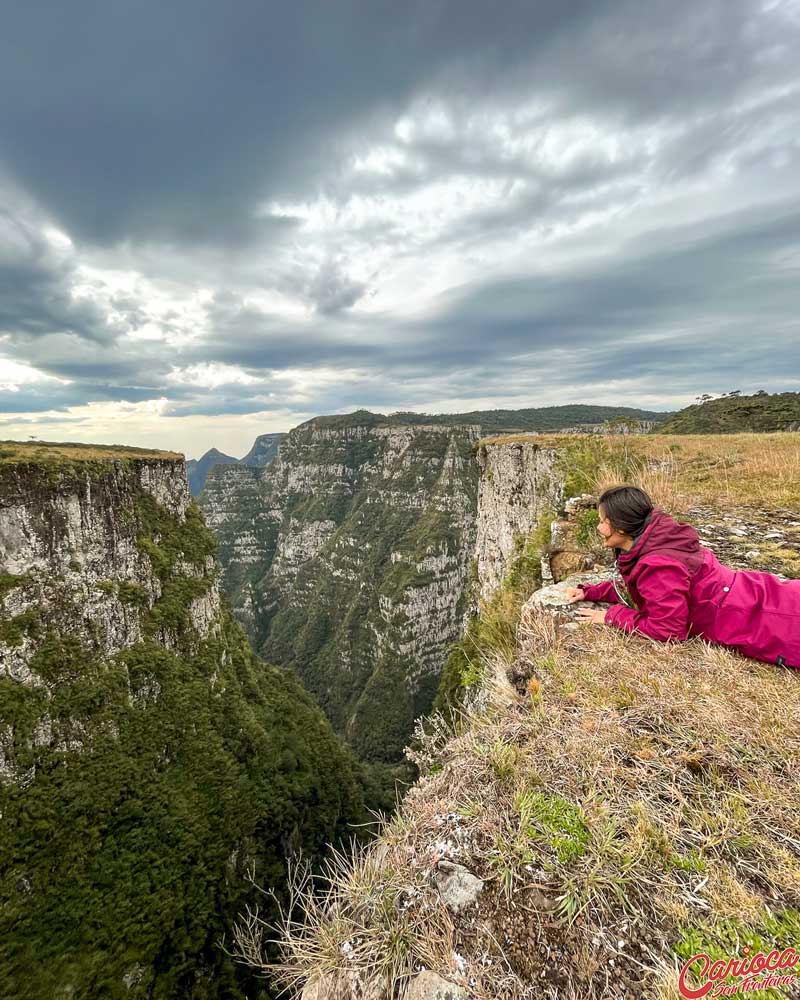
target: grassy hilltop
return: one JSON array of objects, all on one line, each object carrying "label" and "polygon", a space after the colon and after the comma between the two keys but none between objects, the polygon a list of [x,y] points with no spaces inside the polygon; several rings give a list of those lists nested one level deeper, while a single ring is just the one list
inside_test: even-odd
[{"label": "grassy hilltop", "polygon": [[183,461],[184,455],[170,451],[145,449],[131,446],[117,445],[101,445],[66,442],[47,442],[37,441],[25,442],[6,440],[0,442],[0,463],[30,463],[45,464],[72,463],[140,459],[157,459],[171,461]]},{"label": "grassy hilltop", "polygon": [[763,391],[746,397],[736,393],[713,399],[708,399],[672,415],[658,429],[658,433],[681,434],[722,434],[742,432],[764,432],[800,430],[800,393],[785,392],[772,395]]}]

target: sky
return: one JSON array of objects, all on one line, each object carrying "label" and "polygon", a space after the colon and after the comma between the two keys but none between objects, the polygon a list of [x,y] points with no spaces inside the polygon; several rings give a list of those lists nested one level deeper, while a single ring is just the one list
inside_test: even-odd
[{"label": "sky", "polygon": [[73,0],[8,5],[0,44],[0,438],[91,441],[176,449],[196,458],[212,446],[241,457],[259,433],[287,430],[314,415],[355,410],[443,412],[584,402],[676,410],[704,392],[800,391],[800,0],[405,0],[296,0],[278,3],[261,0]]}]

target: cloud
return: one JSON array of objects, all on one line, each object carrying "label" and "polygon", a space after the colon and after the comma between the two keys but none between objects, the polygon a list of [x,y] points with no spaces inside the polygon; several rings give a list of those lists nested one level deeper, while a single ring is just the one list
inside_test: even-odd
[{"label": "cloud", "polygon": [[335,6],[313,0],[275,7],[247,0],[229,9],[207,1],[98,7],[78,0],[66,21],[54,5],[17,5],[0,36],[0,85],[9,97],[0,108],[0,356],[15,366],[17,382],[0,380],[0,407],[24,420],[101,430],[103,419],[147,437],[157,425],[187,441],[194,428],[251,431],[258,415],[290,425],[313,413],[353,409],[470,408],[480,400],[516,406],[591,398],[670,408],[704,390],[793,387],[797,279],[800,272],[800,90],[798,0],[743,0],[504,3],[491,14],[476,0],[421,0],[395,7],[353,0]]}]

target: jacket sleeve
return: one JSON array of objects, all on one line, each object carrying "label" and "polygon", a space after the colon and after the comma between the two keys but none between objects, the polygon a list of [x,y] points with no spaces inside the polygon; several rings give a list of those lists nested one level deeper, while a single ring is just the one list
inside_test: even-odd
[{"label": "jacket sleeve", "polygon": [[579,585],[579,589],[583,591],[585,599],[591,601],[609,603],[622,603],[612,581],[606,581],[595,585]]},{"label": "jacket sleeve", "polygon": [[689,597],[690,579],[688,570],[681,563],[670,561],[656,561],[641,566],[636,581],[636,587],[643,603],[643,610],[639,611],[621,604],[607,608],[604,622],[628,632],[636,631],[659,641],[671,639],[685,640],[688,636],[689,626]]}]

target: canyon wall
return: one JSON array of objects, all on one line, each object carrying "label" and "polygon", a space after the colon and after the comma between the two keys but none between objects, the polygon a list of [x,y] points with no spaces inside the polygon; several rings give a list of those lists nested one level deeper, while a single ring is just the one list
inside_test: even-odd
[{"label": "canyon wall", "polygon": [[286,854],[301,848],[313,857],[363,816],[357,767],[309,696],[289,673],[256,660],[221,594],[215,541],[191,499],[180,455],[138,454],[135,449],[0,447],[0,894],[0,994],[24,1000],[96,996],[219,998],[244,994],[254,983],[219,947],[219,941],[252,894],[244,874],[254,864],[270,885],[281,886]]},{"label": "canyon wall", "polygon": [[478,467],[474,456],[480,429],[470,425],[403,423],[364,412],[344,417],[318,418],[298,427],[284,439],[277,457],[267,469],[215,468],[199,501],[219,539],[226,591],[257,650],[269,660],[294,669],[341,733],[368,759],[397,761],[417,716],[429,710],[448,647],[461,635],[475,545]]}]

